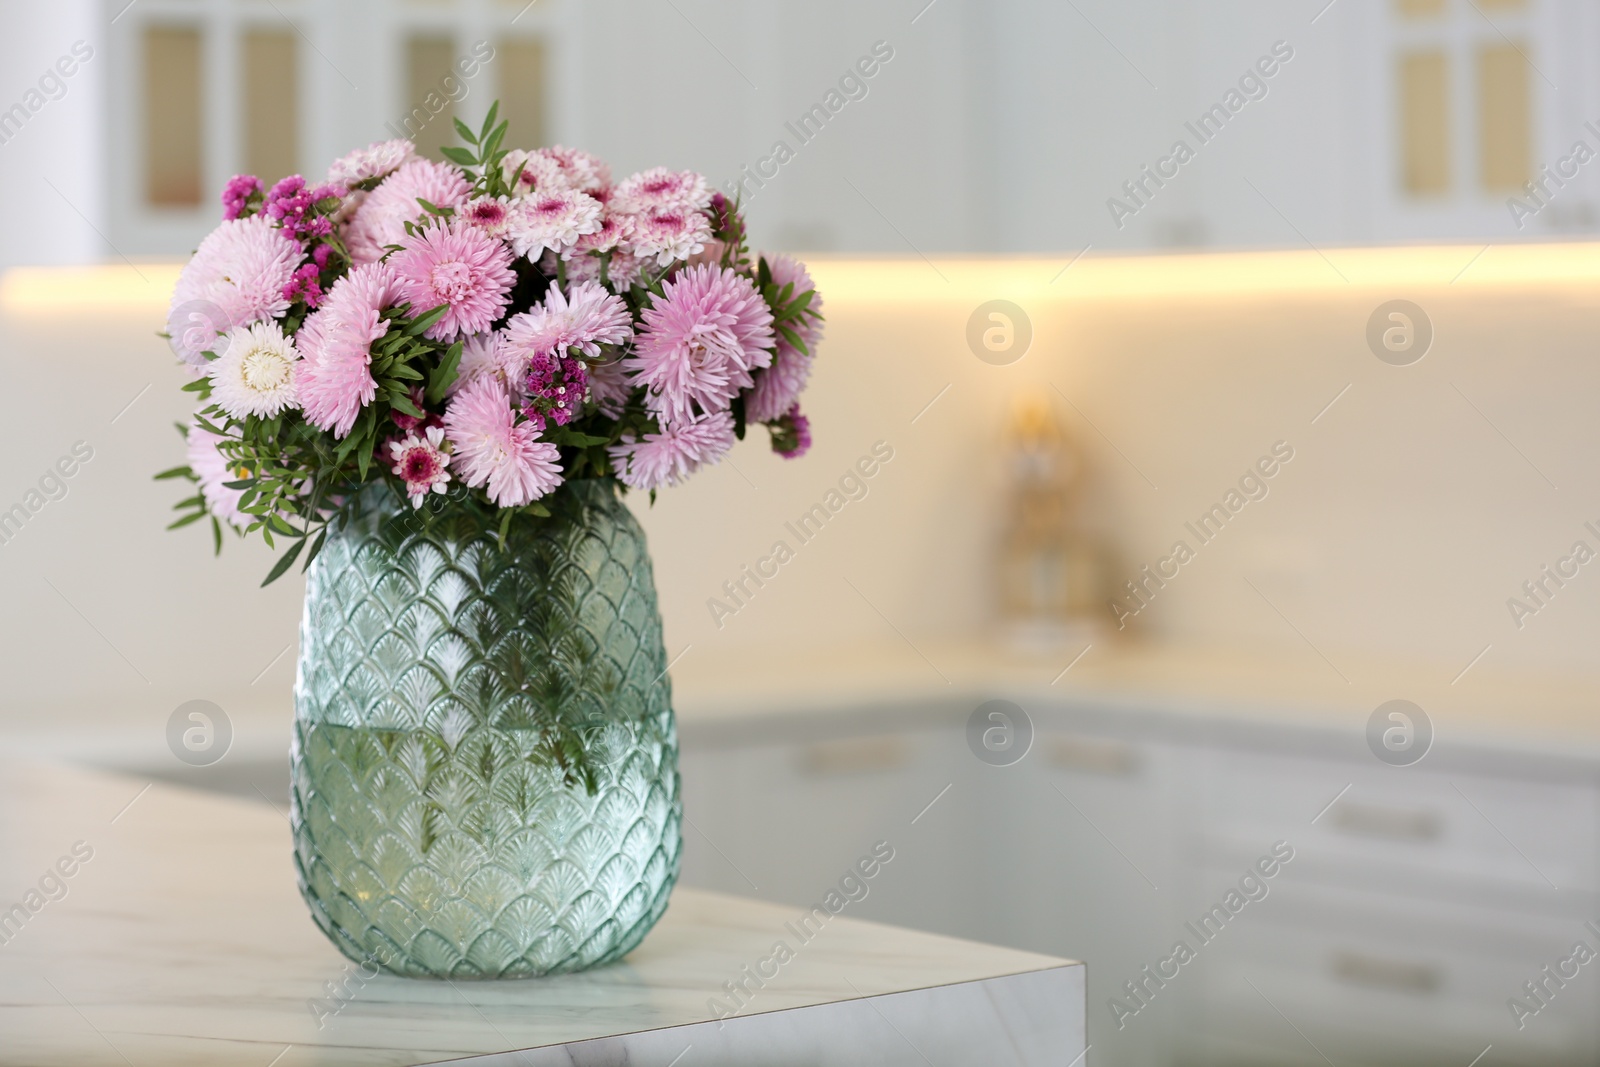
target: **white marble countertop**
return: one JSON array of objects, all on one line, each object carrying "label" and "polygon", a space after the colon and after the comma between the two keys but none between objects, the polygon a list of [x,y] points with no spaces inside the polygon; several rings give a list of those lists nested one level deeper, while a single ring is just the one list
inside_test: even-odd
[{"label": "white marble countertop", "polygon": [[[115,775],[31,762],[0,763],[0,909],[22,906],[0,930],[0,1064],[37,1067],[95,1064],[293,1067],[309,1064],[416,1064],[651,1031],[655,1042],[594,1057],[492,1059],[491,1063],[666,1063],[681,1054],[680,1067],[732,1061],[709,1057],[715,1025],[710,1000],[745,967],[765,958],[803,911],[680,888],[659,927],[622,963],[595,971],[540,980],[476,983],[362,977],[314,927],[295,889],[286,816],[265,806]],[[1028,1048],[1027,1027],[1036,1022],[1082,1044],[1082,966],[1067,961],[852,920],[845,914],[831,920],[750,1002],[738,1022],[813,1019],[807,1026],[860,1026],[859,1047],[899,1048],[907,1062],[955,1062],[934,1047],[920,1050],[916,990],[947,997],[934,1014],[951,1015],[950,990],[985,990],[978,1006],[1043,974],[1052,984],[1029,987],[1011,1007],[980,1008],[963,1033],[995,1026],[994,1040],[1013,1050]],[[801,1016],[852,1005],[871,1007],[852,1016]],[[341,989],[339,1011],[327,1012],[330,981]],[[64,857],[71,877],[49,877]],[[1014,1063],[1047,1062],[1018,1050]],[[700,1041],[706,1053],[682,1051]]]}]

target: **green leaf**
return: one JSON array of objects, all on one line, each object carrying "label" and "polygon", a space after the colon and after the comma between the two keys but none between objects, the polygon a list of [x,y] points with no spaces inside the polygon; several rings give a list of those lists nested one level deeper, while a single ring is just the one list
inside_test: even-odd
[{"label": "green leaf", "polygon": [[514,509],[507,508],[502,510],[502,514],[498,531],[498,547],[504,549],[506,538],[514,513]]},{"label": "green leaf", "polygon": [[476,144],[479,139],[475,133],[459,118],[454,118],[453,123],[454,127],[460,136],[466,141],[470,143]]},{"label": "green leaf", "polygon": [[164,480],[181,477],[192,479],[196,478],[189,466],[185,465],[163,471],[153,476],[153,480]]},{"label": "green leaf", "polygon": [[416,407],[408,395],[402,391],[391,395],[391,403],[394,408],[414,418],[426,418],[425,413]]},{"label": "green leaf", "polygon": [[169,524],[166,529],[170,531],[184,527],[206,517],[206,512],[202,511],[198,511],[183,517]]},{"label": "green leaf", "polygon": [[499,101],[495,100],[491,105],[486,116],[481,130],[480,137],[474,139],[475,143],[479,142],[488,135],[489,131],[493,128],[496,119],[498,115],[498,109]]},{"label": "green leaf", "polygon": [[410,325],[406,328],[405,333],[411,336],[419,336],[436,323],[449,311],[448,303],[434,308],[413,319]]},{"label": "green leaf", "polygon": [[327,531],[325,526],[318,534],[306,559],[302,567],[302,572],[306,571],[319,554],[325,542]]},{"label": "green leaf", "polygon": [[303,538],[294,543],[278,560],[261,584],[263,588],[282,576],[294,562],[306,544]]},{"label": "green leaf", "polygon": [[456,380],[463,347],[462,341],[457,341],[448,348],[430,374],[424,397],[431,403],[439,403]]},{"label": "green leaf", "polygon": [[219,556],[222,548],[222,532],[221,523],[217,518],[213,517],[212,524],[214,547],[214,554]]},{"label": "green leaf", "polygon": [[789,326],[780,324],[776,328],[790,344],[803,354],[808,355],[810,354],[804,342],[796,332]]},{"label": "green leaf", "polygon": [[477,163],[476,157],[465,149],[454,146],[444,146],[440,148],[440,152],[445,158],[462,167],[474,167]]}]

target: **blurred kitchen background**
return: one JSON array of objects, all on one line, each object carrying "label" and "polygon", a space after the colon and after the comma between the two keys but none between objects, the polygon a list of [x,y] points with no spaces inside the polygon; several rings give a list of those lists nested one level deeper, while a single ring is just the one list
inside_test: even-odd
[{"label": "blurred kitchen background", "polygon": [[[203,527],[163,533],[174,491],[148,476],[181,462],[182,376],[158,331],[179,261],[220,218],[216,193],[232,173],[318,175],[352,144],[406,135],[431,152],[499,99],[514,142],[588,147],[623,173],[661,162],[742,190],[758,245],[804,255],[824,296],[828,331],[807,402],[817,445],[793,463],[754,445],[639,511],[652,540],[683,736],[687,883],[808,905],[879,839],[897,855],[852,914],[1085,959],[1090,964],[1090,1064],[1595,1064],[1600,1048],[1600,952],[1600,506],[1597,335],[1600,287],[1600,6],[1575,0],[1142,0],[831,0],[796,6],[761,0],[393,0],[4,0],[0,59],[0,347],[7,413],[0,518],[0,738],[8,751],[93,763],[215,791],[218,803],[284,804],[299,580],[258,589],[272,554],[232,538],[216,561]],[[192,769],[167,751],[167,717],[193,698],[224,708],[234,737],[221,762]],[[744,576],[782,539],[795,557],[759,584]],[[819,504],[828,517],[803,543],[790,529]]]}]

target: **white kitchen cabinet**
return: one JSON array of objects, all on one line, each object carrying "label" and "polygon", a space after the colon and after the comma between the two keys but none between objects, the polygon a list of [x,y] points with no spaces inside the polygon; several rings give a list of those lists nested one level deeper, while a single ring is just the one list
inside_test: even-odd
[{"label": "white kitchen cabinet", "polygon": [[[890,840],[897,853],[852,914],[1082,959],[1088,963],[1090,1064],[1118,1067],[1289,1065],[1466,1064],[1493,1043],[1488,1063],[1593,1064],[1600,1058],[1600,959],[1588,965],[1519,1030],[1506,1004],[1542,967],[1567,957],[1580,939],[1600,952],[1600,937],[1583,926],[1600,913],[1600,767],[1566,753],[1506,755],[1490,747],[1453,746],[1402,769],[1378,762],[1360,739],[1286,717],[1264,730],[1257,721],[1065,701],[1027,707],[1037,730],[1030,754],[1012,767],[989,767],[967,749],[965,718],[977,703],[954,700],[947,706],[791,715],[759,725],[685,729],[686,882],[802,905],[824,893],[877,840]],[[1295,855],[1209,942],[1195,938],[1192,925],[1280,841]],[[1181,938],[1196,957],[1159,987],[1146,976]],[[1117,1022],[1108,1001],[1140,1008]],[[1144,1003],[1127,996],[1128,981],[1143,986]]]}]

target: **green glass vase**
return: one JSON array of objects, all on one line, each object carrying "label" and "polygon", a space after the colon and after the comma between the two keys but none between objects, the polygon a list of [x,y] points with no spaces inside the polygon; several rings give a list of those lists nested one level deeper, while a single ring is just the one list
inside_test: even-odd
[{"label": "green glass vase", "polygon": [[317,924],[348,958],[400,975],[458,978],[523,977],[583,969],[618,959],[637,946],[664,911],[679,870],[682,830],[676,735],[657,598],[643,531],[608,479],[571,481],[547,498],[550,518],[516,517],[501,540],[497,513],[466,498],[434,497],[418,512],[382,484],[365,489],[359,516],[333,533],[309,569],[296,687],[296,724],[292,760],[292,819],[299,886]]}]

